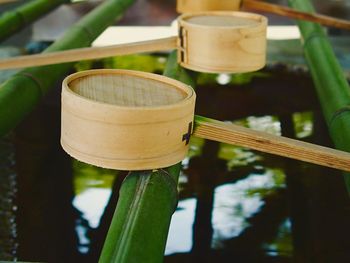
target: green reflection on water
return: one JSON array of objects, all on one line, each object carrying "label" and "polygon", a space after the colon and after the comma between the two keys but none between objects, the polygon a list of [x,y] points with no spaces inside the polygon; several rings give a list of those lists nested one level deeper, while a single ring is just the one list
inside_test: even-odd
[{"label": "green reflection on water", "polygon": [[274,193],[277,189],[281,188],[285,188],[286,186],[285,182],[286,178],[285,172],[281,169],[275,168],[266,168],[266,174],[271,175],[271,183],[270,181],[268,185],[261,185],[258,187],[253,187],[247,190],[246,193],[247,196],[254,196],[259,195],[257,196],[263,197],[262,198]]},{"label": "green reflection on water", "polygon": [[270,243],[267,243],[263,245],[264,249],[266,250],[268,254],[272,256],[277,256],[275,255],[290,257],[293,253],[293,247],[291,227],[291,223],[289,219],[286,219],[279,227],[276,238]]},{"label": "green reflection on water", "polygon": [[101,168],[97,167],[74,160],[73,163],[74,186],[75,194],[78,195],[92,187],[95,188],[100,188],[111,189],[114,180],[118,173],[118,172],[114,170]]},{"label": "green reflection on water", "polygon": [[227,161],[227,166],[229,171],[237,167],[246,166],[257,161],[263,160],[262,159],[262,157],[251,151],[251,150],[236,146],[227,144],[221,144],[218,154],[218,159],[222,159]]},{"label": "green reflection on water", "polygon": [[314,117],[312,112],[302,112],[298,113],[294,113],[293,115],[293,119],[295,132],[297,138],[305,138],[311,136],[313,133],[313,125]]},{"label": "green reflection on water", "polygon": [[192,136],[190,142],[189,150],[186,157],[191,158],[198,156],[200,156],[202,153],[202,149],[204,145],[205,141],[204,139]]}]

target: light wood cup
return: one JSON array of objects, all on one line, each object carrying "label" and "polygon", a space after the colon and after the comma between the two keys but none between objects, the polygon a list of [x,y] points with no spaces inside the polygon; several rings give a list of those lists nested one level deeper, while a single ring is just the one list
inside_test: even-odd
[{"label": "light wood cup", "polygon": [[202,12],[204,13],[183,14],[178,19],[179,28],[178,51],[178,62],[184,67],[196,71],[212,73],[236,73],[256,71],[264,67],[266,63],[266,40],[267,18],[257,14],[242,12]]},{"label": "light wood cup", "polygon": [[123,70],[89,70],[70,75],[63,81],[62,94],[62,117],[61,144],[65,151],[78,160],[101,167],[123,170],[146,170],[167,167],[184,159],[188,150],[188,139],[192,129],[194,115],[195,99],[196,95],[192,88],[178,81],[163,76],[135,71]]},{"label": "light wood cup", "polygon": [[235,11],[240,9],[241,4],[242,0],[177,0],[177,11],[180,13],[190,13],[194,12],[213,11]]}]

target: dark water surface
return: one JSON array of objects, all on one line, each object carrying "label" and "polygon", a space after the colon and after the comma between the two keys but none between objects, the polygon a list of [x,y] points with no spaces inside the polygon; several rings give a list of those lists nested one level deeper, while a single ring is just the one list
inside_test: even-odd
[{"label": "dark water surface", "polygon": [[[171,223],[164,262],[350,262],[350,204],[340,172],[334,170],[229,145],[192,138],[188,157],[184,160],[179,185],[179,203]],[[53,262],[97,262],[116,203],[116,197],[125,173],[98,168],[75,161],[66,155],[60,146],[60,111],[58,82],[57,89],[6,139],[1,141],[0,188],[1,221],[0,230],[0,259]],[[255,129],[325,145],[331,145],[326,130],[311,80],[305,71],[275,64],[258,73],[233,75],[200,75],[198,79],[196,114],[236,123]],[[103,61],[105,67],[130,68],[161,73],[166,59],[146,56],[130,56],[125,58]],[[78,69],[90,68],[92,63],[80,63]]]}]

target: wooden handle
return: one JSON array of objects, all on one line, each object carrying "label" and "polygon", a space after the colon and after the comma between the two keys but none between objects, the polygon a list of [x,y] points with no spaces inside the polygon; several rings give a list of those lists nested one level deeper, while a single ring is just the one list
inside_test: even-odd
[{"label": "wooden handle", "polygon": [[0,60],[0,69],[8,69],[29,67],[63,63],[102,58],[119,55],[123,55],[164,50],[170,50],[177,47],[177,36],[167,38],[138,42],[100,47],[82,48],[50,53],[44,53],[33,55],[18,56],[16,57]]},{"label": "wooden handle", "polygon": [[350,153],[345,152],[313,144],[291,139],[284,137],[272,135],[265,132],[256,131],[240,126],[229,123],[222,122],[206,118],[199,116],[195,116],[195,125],[193,135],[202,138],[249,148],[256,150],[281,156],[329,167],[346,171],[350,171]]},{"label": "wooden handle", "polygon": [[350,30],[350,22],[346,20],[340,19],[318,14],[312,14],[295,10],[291,8],[259,1],[255,0],[243,0],[243,5],[244,7],[261,11],[289,17],[289,18],[305,20],[313,22],[319,23],[325,26],[335,27],[343,29]]}]

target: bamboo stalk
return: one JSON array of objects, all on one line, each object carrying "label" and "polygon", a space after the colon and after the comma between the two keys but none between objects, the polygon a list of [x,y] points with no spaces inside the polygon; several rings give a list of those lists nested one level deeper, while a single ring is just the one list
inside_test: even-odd
[{"label": "bamboo stalk", "polygon": [[249,148],[260,151],[299,160],[346,171],[350,171],[350,153],[345,152],[329,148],[280,136],[277,136],[264,132],[252,130],[238,125],[223,122],[199,116],[195,116],[195,127],[193,135],[202,138]]},{"label": "bamboo stalk", "polygon": [[171,217],[172,214],[176,208],[177,200],[177,183],[179,170],[173,171],[170,169],[162,169],[148,172],[132,172],[127,176],[122,185],[120,190],[118,203],[107,235],[99,261],[102,263],[106,262],[110,263],[143,262],[147,263],[162,262],[167,235]]},{"label": "bamboo stalk", "polygon": [[104,58],[112,56],[124,55],[147,52],[159,51],[175,49],[176,48],[177,36],[145,41],[101,47],[83,48],[75,49],[64,51],[45,53],[21,56],[0,60],[0,69],[8,69],[29,67],[63,63],[80,61],[81,60]]},{"label": "bamboo stalk", "polygon": [[[298,24],[303,37],[303,43],[305,56],[308,63],[315,86],[321,105],[325,119],[327,123],[330,135],[335,145],[335,148],[346,151],[350,151],[350,113],[349,109],[350,101],[350,88],[343,71],[335,55],[331,45],[326,35],[323,30],[319,25],[307,22],[299,21]],[[289,5],[294,8],[313,13],[314,9],[310,1],[300,0],[289,0]],[[344,177],[349,192],[350,194],[350,174],[346,173]]]},{"label": "bamboo stalk", "polygon": [[[122,185],[116,210],[103,247],[99,262],[118,263],[138,262],[149,263],[163,262],[164,251],[171,217],[176,208],[177,202],[177,183],[181,167],[180,163],[168,168],[150,171],[136,172],[132,172],[127,176]],[[176,51],[172,53],[169,57],[164,75],[171,77],[184,82],[194,87],[194,82],[185,70],[177,65]]]},{"label": "bamboo stalk", "polygon": [[289,17],[290,18],[304,20],[319,23],[325,26],[340,28],[346,30],[350,30],[350,22],[343,19],[339,19],[324,15],[318,14],[313,13],[315,12],[304,12],[300,11],[290,8],[279,5],[267,3],[262,1],[252,0],[243,0],[243,6],[247,8],[265,12],[272,13],[277,15]]},{"label": "bamboo stalk", "polygon": [[[16,126],[40,101],[47,92],[57,86],[57,82],[71,69],[72,64],[58,64],[49,66],[29,68],[21,71],[12,77],[0,86],[0,136],[3,136]],[[49,47],[46,51],[50,52],[88,46],[93,42],[95,38],[101,34],[109,24],[113,23],[134,1],[132,0],[109,0],[104,2],[84,17],[67,31],[62,38]]]},{"label": "bamboo stalk", "polygon": [[49,0],[51,1],[43,0],[34,0],[23,4],[17,8],[13,10],[3,13],[0,17],[0,41],[4,40],[41,17],[54,9],[60,5],[71,1],[67,0]]}]

